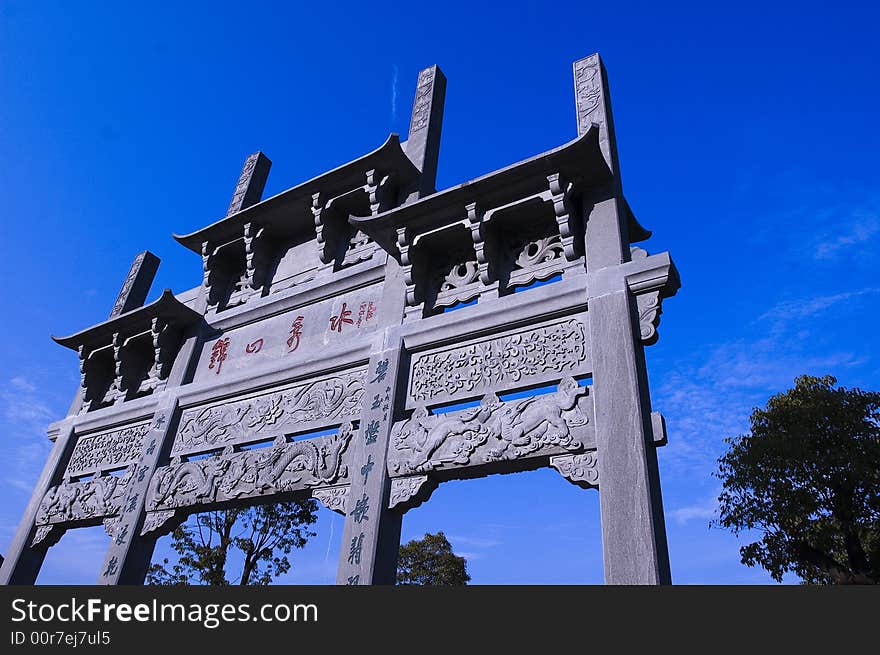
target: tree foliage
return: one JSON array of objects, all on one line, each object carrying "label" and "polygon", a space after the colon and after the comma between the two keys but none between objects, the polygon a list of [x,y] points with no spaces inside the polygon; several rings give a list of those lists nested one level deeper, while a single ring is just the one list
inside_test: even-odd
[{"label": "tree foliage", "polygon": [[[307,528],[316,522],[317,503],[312,499],[196,514],[194,520],[175,529],[172,533],[172,547],[179,555],[178,560],[171,565],[166,557],[162,564],[152,564],[147,575],[147,584],[166,585],[204,584],[209,585],[269,585],[275,577],[290,571],[291,565],[288,556],[292,550],[304,547],[309,538],[316,535]],[[241,573],[230,579],[227,569],[230,554],[237,552],[243,560]]]},{"label": "tree foliage", "polygon": [[786,572],[792,572],[808,583],[835,584],[880,584],[880,393],[836,387],[836,378],[801,376],[796,379],[794,388],[771,397],[764,408],[756,408],[750,417],[750,433],[726,440],[729,449],[720,459],[716,476],[723,480],[719,517],[714,523],[735,532],[758,531],[762,539],[740,548],[742,564],[763,567],[779,582]]},{"label": "tree foliage", "polygon": [[411,541],[400,546],[398,560],[397,585],[459,586],[464,585],[471,579],[467,571],[465,558],[454,554],[451,545],[442,531],[435,534],[426,534],[423,539]]}]

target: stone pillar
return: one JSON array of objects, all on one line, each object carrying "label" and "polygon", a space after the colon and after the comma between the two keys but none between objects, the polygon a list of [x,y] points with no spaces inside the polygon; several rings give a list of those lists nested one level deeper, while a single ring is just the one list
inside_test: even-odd
[{"label": "stone pillar", "polygon": [[605,580],[606,584],[669,584],[670,576],[655,446],[650,421],[650,403],[645,382],[637,315],[634,301],[621,278],[621,289],[588,299],[594,374],[592,394],[595,402],[595,425],[598,454],[600,502]]},{"label": "stone pillar", "polygon": [[35,525],[36,515],[44,495],[50,487],[60,482],[76,442],[73,423],[70,421],[63,424],[42,472],[35,486],[33,493],[0,568],[0,584],[10,584],[33,585],[41,568],[47,549],[52,543],[51,538],[34,547],[30,546],[35,534]]},{"label": "stone pillar", "polygon": [[635,297],[631,294],[620,266],[630,260],[628,224],[622,192],[606,73],[597,53],[573,63],[578,130],[580,136],[598,125],[600,148],[612,174],[610,185],[585,202],[584,214],[586,263],[588,274],[588,307],[593,365],[593,391],[599,474],[599,486],[605,580],[609,584],[667,584],[671,582],[656,453],[651,422],[651,407]]},{"label": "stone pillar", "polygon": [[229,216],[260,202],[272,162],[261,152],[259,151],[247,157],[226,215]]},{"label": "stone pillar", "polygon": [[354,444],[352,466],[349,472],[351,481],[336,584],[349,585],[394,584],[402,520],[402,513],[389,510],[390,480],[387,473],[386,460],[391,430],[394,421],[395,397],[401,363],[401,344],[394,348],[373,353],[369,364],[359,433]]},{"label": "stone pillar", "polygon": [[438,66],[435,65],[420,71],[418,78],[408,137],[405,147],[407,156],[421,172],[416,189],[410,190],[409,201],[434,193],[439,153],[446,88],[446,78]]},{"label": "stone pillar", "polygon": [[140,535],[144,520],[146,492],[161,456],[167,449],[165,445],[169,435],[173,436],[174,417],[177,406],[177,396],[170,396],[157,406],[149,431],[144,438],[144,448],[138,463],[132,464],[134,471],[121,504],[118,518],[112,520],[107,530],[111,540],[98,576],[97,584],[111,585],[124,584],[142,584],[151,560],[156,541],[155,536],[144,537]]},{"label": "stone pillar", "polygon": [[135,257],[115,303],[109,317],[111,319],[119,315],[140,307],[144,304],[159,266],[160,259],[148,250],[140,253]]}]

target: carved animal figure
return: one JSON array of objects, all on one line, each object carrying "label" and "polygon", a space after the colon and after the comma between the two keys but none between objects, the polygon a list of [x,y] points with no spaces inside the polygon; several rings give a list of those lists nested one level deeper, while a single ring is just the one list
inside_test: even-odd
[{"label": "carved animal figure", "polygon": [[505,457],[517,457],[539,449],[542,445],[553,444],[568,448],[577,447],[581,445],[570,433],[570,429],[565,417],[565,413],[575,409],[580,396],[586,394],[586,389],[579,386],[575,380],[569,377],[562,380],[556,393],[543,396],[531,397],[504,407],[494,420],[491,428],[493,435],[502,441],[501,447],[489,451],[487,459],[499,459]]},{"label": "carved animal figure", "polygon": [[[479,406],[451,415],[429,415],[425,407],[419,407],[401,429],[395,438],[395,446],[397,450],[411,450],[416,456],[411,460],[398,465],[398,470],[402,469],[407,472],[422,472],[449,462],[464,464],[469,462],[470,456],[477,447],[486,441],[490,433],[484,426],[495,411],[503,405],[493,393],[483,398]],[[450,440],[462,436],[462,441],[455,444],[450,455],[432,459],[436,452]]]},{"label": "carved animal figure", "polygon": [[206,459],[202,460],[172,464],[162,474],[155,477],[154,489],[151,494],[151,507],[157,507],[172,495],[180,493],[190,497],[195,501],[213,500],[220,478],[230,466],[231,461],[225,457],[215,455]]},{"label": "carved animal figure", "polygon": [[304,475],[285,480],[285,485],[290,485],[300,481],[307,475],[311,475],[317,482],[329,483],[334,481],[342,472],[341,468],[342,454],[351,438],[352,432],[352,424],[345,424],[340,430],[338,434],[323,440],[320,445],[316,445],[317,439],[291,443],[280,440],[273,447],[268,459],[260,469],[256,486],[256,490],[261,493],[269,489],[276,488],[285,472],[304,471]]}]

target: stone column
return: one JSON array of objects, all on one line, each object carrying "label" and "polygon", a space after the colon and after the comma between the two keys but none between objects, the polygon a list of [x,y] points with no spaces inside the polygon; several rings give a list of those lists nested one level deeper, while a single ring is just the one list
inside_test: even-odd
[{"label": "stone column", "polygon": [[119,315],[140,307],[144,304],[161,261],[157,256],[148,251],[143,251],[135,257],[109,317],[114,318]]},{"label": "stone column", "polygon": [[142,584],[151,560],[156,541],[155,536],[144,537],[140,535],[144,520],[146,492],[161,456],[166,450],[165,446],[169,436],[173,437],[174,418],[177,406],[176,395],[168,395],[157,407],[149,430],[144,439],[144,448],[137,463],[130,465],[135,467],[121,504],[118,518],[113,520],[108,529],[111,541],[99,573],[97,584],[111,585],[126,584]]},{"label": "stone column", "polygon": [[72,421],[67,421],[61,424],[61,429],[27,506],[16,533],[11,542],[0,571],[0,584],[10,584],[33,585],[41,568],[47,549],[53,542],[50,538],[35,547],[30,546],[35,534],[35,525],[36,515],[44,495],[50,487],[60,482],[73,450],[76,440]]},{"label": "stone column", "polygon": [[621,278],[621,288],[588,299],[594,370],[593,391],[599,474],[599,486],[605,580],[606,584],[668,584],[670,580],[669,566],[655,449],[650,421],[650,403],[645,382],[642,347],[637,341],[639,333],[637,315],[634,311],[634,301]]},{"label": "stone column", "polygon": [[421,70],[418,77],[408,137],[405,146],[407,156],[421,172],[416,188],[409,190],[408,200],[413,200],[434,193],[435,189],[446,88],[446,78],[437,65]]},{"label": "stone column", "polygon": [[624,204],[606,73],[597,53],[573,64],[578,130],[580,136],[598,125],[600,148],[612,174],[610,184],[584,203],[585,248],[588,277],[588,308],[593,366],[593,391],[599,474],[599,486],[605,580],[606,584],[667,584],[671,582],[656,453],[651,422],[651,409],[636,300],[629,290],[621,265],[630,260],[628,225]]},{"label": "stone column", "polygon": [[260,202],[272,162],[261,151],[252,154],[246,159],[227,212],[227,217]]},{"label": "stone column", "polygon": [[359,432],[354,443],[352,465],[349,473],[351,481],[336,584],[350,585],[394,584],[402,520],[402,514],[388,509],[390,493],[390,480],[387,473],[386,458],[394,417],[395,399],[401,362],[401,347],[399,343],[395,348],[383,350],[372,355],[369,365]]}]

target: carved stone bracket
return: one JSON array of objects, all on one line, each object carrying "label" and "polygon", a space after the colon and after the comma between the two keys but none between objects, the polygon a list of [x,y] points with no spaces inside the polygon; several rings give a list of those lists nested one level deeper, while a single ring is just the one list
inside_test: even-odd
[{"label": "carved stone bracket", "polygon": [[558,172],[547,176],[555,217],[566,258],[570,263],[579,256],[579,238],[573,224],[576,214],[572,206],[572,196],[573,185],[566,182]]},{"label": "carved stone bracket", "polygon": [[350,485],[343,485],[339,486],[318,488],[312,491],[312,497],[319,501],[330,510],[342,515],[346,515],[348,502]]},{"label": "carved stone bracket", "polygon": [[[678,287],[677,274],[671,264],[662,264],[654,268],[649,267],[638,273],[630,276],[627,280],[629,288],[636,296],[639,321],[640,339],[646,345],[652,345],[657,342],[659,335],[657,331],[662,311],[662,298],[674,294]],[[637,247],[631,247],[631,261],[635,263],[646,263],[659,256],[651,258],[644,249]]]},{"label": "carved stone bracket", "polygon": [[31,547],[35,547],[48,548],[57,543],[66,531],[65,528],[56,524],[44,525],[37,526],[33,539],[31,543]]},{"label": "carved stone bracket", "polygon": [[142,536],[158,537],[171,532],[184,521],[184,515],[174,510],[162,510],[146,512],[144,522],[140,534]]},{"label": "carved stone bracket", "polygon": [[438,485],[437,481],[430,479],[426,474],[392,479],[388,508],[404,512],[417,507],[428,500]]},{"label": "carved stone bracket", "polygon": [[558,471],[561,475],[574,484],[582,488],[594,488],[599,486],[599,476],[597,451],[593,450],[579,454],[552,456],[549,460],[549,465]]}]

